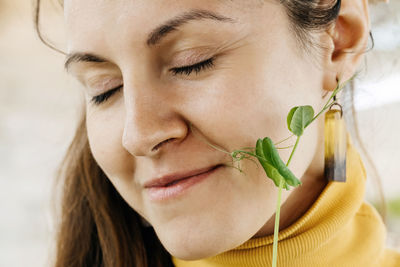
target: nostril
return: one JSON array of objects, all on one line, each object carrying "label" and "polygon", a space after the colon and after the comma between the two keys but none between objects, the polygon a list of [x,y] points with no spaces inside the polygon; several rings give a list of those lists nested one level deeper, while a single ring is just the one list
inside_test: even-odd
[{"label": "nostril", "polygon": [[153,151],[154,151],[158,150],[160,146],[170,142],[174,140],[176,138],[171,138],[166,140],[162,142],[161,142],[155,146],[152,150]]}]

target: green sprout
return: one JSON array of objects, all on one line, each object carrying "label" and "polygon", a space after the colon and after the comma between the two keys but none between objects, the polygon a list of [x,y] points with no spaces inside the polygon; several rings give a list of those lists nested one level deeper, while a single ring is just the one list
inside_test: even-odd
[{"label": "green sprout", "polygon": [[[210,143],[207,140],[203,139],[207,144],[216,149],[231,156],[234,162],[239,162],[244,159],[251,159],[252,156],[257,159],[263,168],[268,178],[270,178],[278,188],[278,195],[274,229],[273,252],[272,267],[276,267],[277,263],[277,253],[281,199],[282,189],[290,190],[290,186],[294,188],[302,184],[300,180],[293,174],[289,168],[290,163],[305,129],[315,120],[328,109],[332,106],[335,100],[335,96],[340,92],[349,81],[353,80],[357,73],[341,85],[339,79],[337,87],[333,91],[327,102],[316,116],[314,110],[310,105],[301,106],[297,106],[291,109],[287,116],[287,126],[292,135],[274,144],[269,136],[262,139],[258,139],[255,147],[247,147],[229,152]],[[286,165],[280,157],[277,149],[285,149],[293,147]],[[297,137],[295,144],[292,146],[278,148],[275,146],[288,140],[293,136]],[[235,168],[242,172],[240,166]]]}]

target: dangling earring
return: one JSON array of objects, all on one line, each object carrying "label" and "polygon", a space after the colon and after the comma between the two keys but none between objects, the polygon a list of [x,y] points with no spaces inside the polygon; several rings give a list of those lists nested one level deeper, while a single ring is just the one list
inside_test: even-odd
[{"label": "dangling earring", "polygon": [[[346,182],[346,160],[347,140],[347,136],[345,122],[343,116],[343,109],[341,105],[336,102],[336,96],[333,97],[334,102],[326,113],[325,116],[325,127],[324,131],[325,145],[325,167],[324,172],[325,178],[329,181]],[[339,109],[332,109],[333,105],[339,107]]]}]

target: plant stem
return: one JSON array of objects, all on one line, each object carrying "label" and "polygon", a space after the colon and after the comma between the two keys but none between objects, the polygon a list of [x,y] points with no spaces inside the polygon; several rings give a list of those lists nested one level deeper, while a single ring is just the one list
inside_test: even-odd
[{"label": "plant stem", "polygon": [[294,134],[293,134],[287,138],[284,139],[274,144],[275,146],[283,142],[284,142],[294,136]]},{"label": "plant stem", "polygon": [[[281,196],[283,184],[283,179],[281,179],[279,184],[278,195],[278,196],[275,219],[274,234],[273,246],[273,250],[272,267],[276,267],[277,265],[277,258],[278,240],[279,228],[280,214]],[[285,166],[289,166],[289,164],[291,160],[298,145],[300,138],[300,136],[298,136],[290,156]]]},{"label": "plant stem", "polygon": [[334,97],[335,96],[343,89],[346,84],[355,78],[358,73],[355,73],[351,78],[344,82],[345,83],[340,84],[340,82],[338,82],[337,88],[335,88],[329,99],[328,98],[327,102],[320,112],[316,115],[314,117],[308,124],[309,125],[316,119],[325,111],[333,104],[333,100],[331,104],[330,102]]},{"label": "plant stem", "polygon": [[277,205],[275,219],[274,233],[273,248],[273,253],[272,266],[275,267],[276,267],[277,263],[277,250],[279,227],[280,208],[281,200],[281,196],[283,184],[283,179],[281,179],[279,184],[278,195]]},{"label": "plant stem", "polygon": [[231,156],[234,152],[239,153],[246,154],[257,158],[263,160],[263,158],[251,152],[244,151],[240,150],[235,150],[235,151],[231,153]]},{"label": "plant stem", "polygon": [[292,144],[291,146],[283,147],[276,147],[276,149],[286,149],[294,147],[293,146]]},{"label": "plant stem", "polygon": [[286,166],[290,166],[289,165],[291,161],[295,151],[298,145],[300,138],[300,136],[298,136],[296,142],[289,158],[287,162]]}]

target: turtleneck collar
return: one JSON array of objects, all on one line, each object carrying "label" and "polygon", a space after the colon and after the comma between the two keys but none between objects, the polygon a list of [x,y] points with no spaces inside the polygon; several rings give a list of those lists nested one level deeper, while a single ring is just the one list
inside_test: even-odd
[{"label": "turtleneck collar", "polygon": [[[366,177],[365,169],[359,154],[355,149],[348,135],[346,162],[346,173],[347,179],[346,183],[330,181],[318,198],[304,215],[291,225],[280,231],[278,246],[278,266],[363,266],[381,266],[378,262],[384,253],[384,243],[386,236],[386,230],[381,218],[374,208],[364,200]],[[184,261],[172,256],[175,267],[248,266],[272,266],[272,255],[273,235],[261,237],[252,238],[236,248],[206,259],[191,261]]]}]

